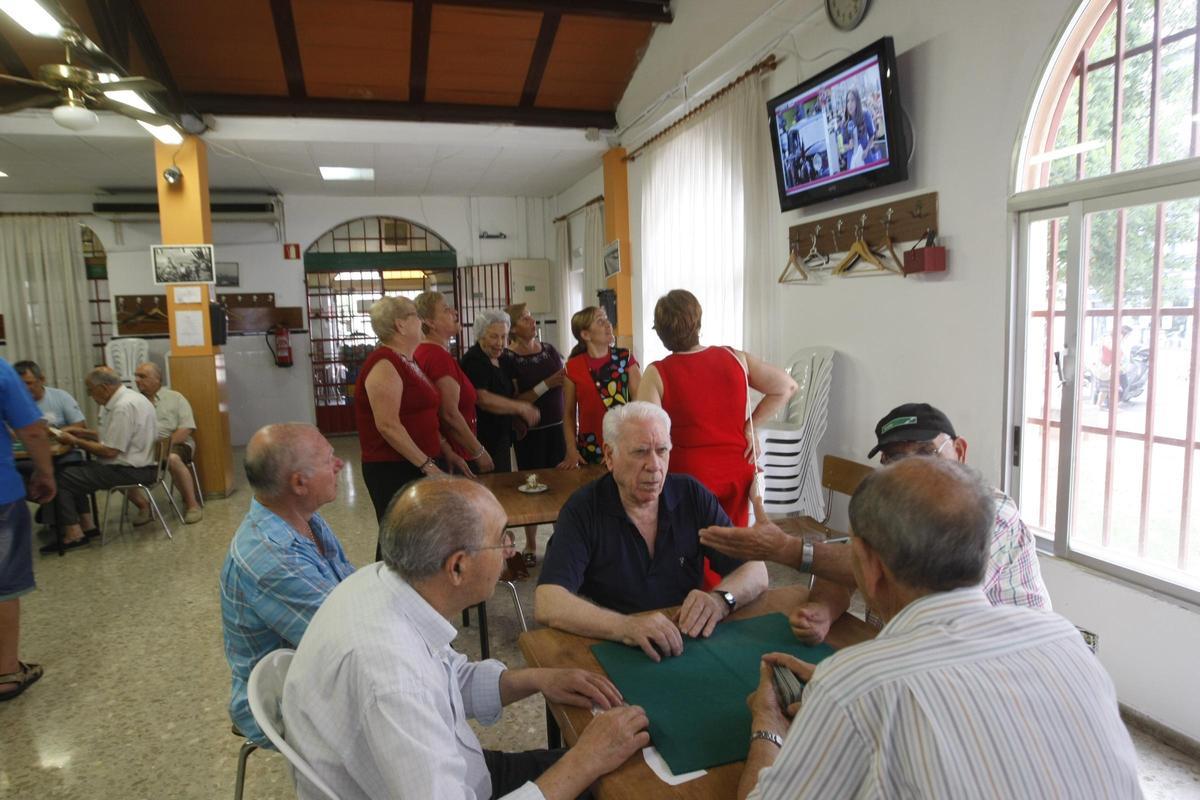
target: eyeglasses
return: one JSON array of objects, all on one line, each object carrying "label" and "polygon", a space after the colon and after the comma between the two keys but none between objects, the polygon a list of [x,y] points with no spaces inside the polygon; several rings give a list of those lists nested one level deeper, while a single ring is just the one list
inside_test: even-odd
[{"label": "eyeglasses", "polygon": [[954,437],[948,437],[941,445],[936,447],[930,442],[902,444],[890,450],[884,450],[880,452],[880,464],[886,465],[910,456],[939,456],[944,448],[949,444],[954,441]]},{"label": "eyeglasses", "polygon": [[501,536],[501,542],[499,545],[483,546],[467,548],[470,551],[479,551],[495,549],[499,549],[510,550],[515,549],[515,536],[510,530],[505,530]]}]

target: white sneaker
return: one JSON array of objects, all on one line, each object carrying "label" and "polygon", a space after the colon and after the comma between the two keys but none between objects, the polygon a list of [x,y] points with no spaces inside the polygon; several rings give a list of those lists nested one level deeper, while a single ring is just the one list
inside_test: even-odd
[{"label": "white sneaker", "polygon": [[198,507],[185,510],[184,520],[186,524],[194,524],[203,520],[203,510],[199,507]]}]

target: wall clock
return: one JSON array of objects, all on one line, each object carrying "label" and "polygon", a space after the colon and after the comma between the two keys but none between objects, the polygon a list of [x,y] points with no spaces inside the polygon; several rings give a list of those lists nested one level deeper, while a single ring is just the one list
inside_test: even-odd
[{"label": "wall clock", "polygon": [[828,17],[835,27],[844,31],[849,31],[854,29],[861,23],[867,12],[870,4],[870,0],[825,0],[825,6]]}]

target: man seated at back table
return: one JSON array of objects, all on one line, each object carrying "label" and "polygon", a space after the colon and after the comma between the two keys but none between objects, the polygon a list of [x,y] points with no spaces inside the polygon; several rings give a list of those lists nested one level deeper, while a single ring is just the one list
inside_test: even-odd
[{"label": "man seated at back table", "polygon": [[[788,535],[770,521],[761,506],[756,506],[756,524],[753,528],[701,530],[701,541],[718,550],[742,558],[758,557],[784,564],[816,576],[807,601],[791,613],[792,631],[806,643],[822,642],[832,622],[848,609],[854,582],[849,549],[841,544],[809,543]],[[1015,502],[999,489],[992,489],[995,512],[982,588],[994,605],[1008,605],[1050,610],[1051,600],[1041,577],[1034,538],[1022,521]],[[965,463],[968,442],[958,435],[945,413],[926,403],[908,403],[891,410],[875,426],[877,442],[867,458],[879,453],[883,466],[910,456],[921,456]],[[866,620],[878,627],[883,624],[871,609]]]},{"label": "man seated at back table", "polygon": [[[714,495],[689,475],[667,475],[670,447],[670,418],[659,406],[645,402],[633,402],[609,411],[604,418],[604,457],[610,473],[573,493],[560,512],[548,547],[535,595],[535,617],[539,623],[577,634],[616,641],[641,648],[652,660],[683,653],[683,636],[706,637],[735,608],[755,600],[767,587],[767,569],[762,561],[743,562],[701,546],[697,531],[704,526],[730,524]],[[710,593],[702,590],[705,556],[722,580]],[[681,604],[676,622],[659,613],[637,613]]]},{"label": "man seated at back table", "polygon": [[[916,458],[902,461],[866,477],[850,501],[851,555],[857,587],[886,622],[876,639],[841,650],[814,667],[785,654],[769,654],[763,659],[758,690],[750,697],[751,742],[737,797],[768,798],[1137,798],[1141,797],[1134,748],[1120,717],[1112,681],[1071,624],[1052,612],[991,604],[981,587],[994,520],[993,493],[970,468],[946,459]],[[807,684],[793,725],[778,704],[770,665],[785,665]]]},{"label": "man seated at back table", "polygon": [[[135,380],[138,390],[154,405],[159,438],[169,437],[171,441],[170,452],[167,464],[174,486],[178,488],[185,505],[185,524],[194,524],[202,521],[203,513],[196,495],[196,489],[189,467],[194,455],[195,443],[192,437],[196,425],[192,409],[186,397],[178,392],[162,386],[162,373],[153,362],[143,362],[135,368]],[[148,510],[134,519],[134,526],[145,524],[151,520]]]}]

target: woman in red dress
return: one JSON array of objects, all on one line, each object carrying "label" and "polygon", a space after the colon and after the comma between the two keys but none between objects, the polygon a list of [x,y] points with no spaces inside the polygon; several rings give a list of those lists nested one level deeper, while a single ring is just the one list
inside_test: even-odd
[{"label": "woman in red dress", "polygon": [[589,306],[574,314],[571,321],[572,332],[577,341],[568,358],[565,369],[568,380],[563,383],[563,431],[566,455],[557,468],[567,469],[586,464],[598,464],[603,462],[602,420],[609,407],[626,404],[636,396],[641,378],[640,366],[628,349],[615,347],[613,328],[603,308]]},{"label": "woman in red dress", "polygon": [[[654,311],[655,331],[672,355],[647,367],[636,398],[661,405],[672,419],[669,473],[689,473],[715,494],[735,526],[748,526],[751,489],[757,468],[754,437],[751,432],[751,418],[757,424],[773,417],[797,389],[796,383],[785,371],[731,347],[706,347],[699,344],[702,309],[696,297],[686,290],[676,289],[659,298]],[[747,388],[753,388],[764,395],[750,414]]]}]

